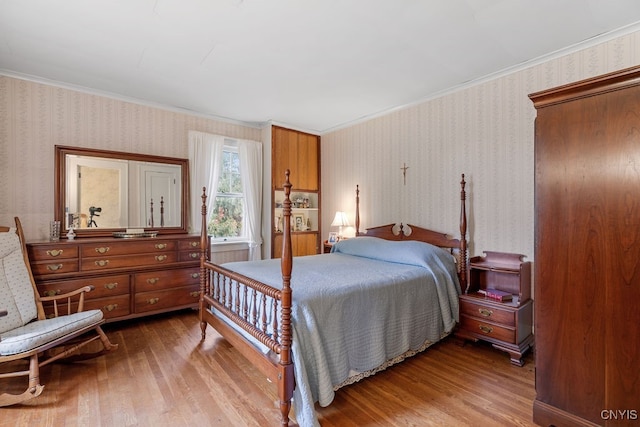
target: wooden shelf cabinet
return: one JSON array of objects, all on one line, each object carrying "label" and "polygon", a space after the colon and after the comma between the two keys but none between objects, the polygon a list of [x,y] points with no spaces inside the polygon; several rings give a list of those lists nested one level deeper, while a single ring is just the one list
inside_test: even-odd
[{"label": "wooden shelf cabinet", "polygon": [[[95,289],[87,295],[85,301],[85,309],[101,309],[107,321],[120,320],[197,306],[199,297],[200,275],[199,267],[200,249],[200,235],[184,235],[127,239],[111,238],[86,238],[53,242],[35,242],[27,244],[31,267],[39,291],[42,296],[60,294],[91,284]],[[45,305],[46,312],[52,308]]]},{"label": "wooden shelf cabinet", "polygon": [[321,219],[320,164],[320,136],[272,125],[272,189],[271,193],[273,222],[271,234],[271,257],[276,258],[281,256],[282,236],[282,203],[284,196],[283,185],[285,178],[285,170],[290,169],[290,179],[293,186],[291,191],[292,211],[292,249],[294,257],[321,253],[321,232],[320,227]]},{"label": "wooden shelf cabinet", "polygon": [[[533,319],[533,302],[531,298],[531,263],[523,261],[524,255],[508,253],[486,251],[483,256],[471,258],[469,262],[469,276],[468,287],[460,298],[460,323],[456,333],[458,337],[475,341],[480,340],[491,342],[494,348],[507,352],[513,364],[519,366],[523,365],[522,357],[533,345],[532,323]],[[486,292],[494,290],[505,292],[511,295],[508,301],[497,301],[486,296]]]}]

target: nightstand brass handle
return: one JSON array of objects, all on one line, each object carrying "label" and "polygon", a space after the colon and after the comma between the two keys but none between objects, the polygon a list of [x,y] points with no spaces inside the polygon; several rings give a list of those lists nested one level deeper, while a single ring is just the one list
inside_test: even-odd
[{"label": "nightstand brass handle", "polygon": [[479,325],[479,329],[483,332],[489,334],[493,332],[493,329],[494,328],[483,325]]},{"label": "nightstand brass handle", "polygon": [[55,296],[61,294],[61,290],[47,290],[49,291],[45,291],[44,294],[45,297],[50,297]]},{"label": "nightstand brass handle", "polygon": [[199,242],[190,242],[191,247],[197,247],[199,246]]},{"label": "nightstand brass handle", "polygon": [[162,255],[158,256],[155,256],[155,259],[160,262],[161,262],[167,259],[169,257],[166,255]]},{"label": "nightstand brass handle", "polygon": [[190,253],[189,256],[190,257],[193,259],[199,258],[200,255],[201,254],[193,252],[195,253]]},{"label": "nightstand brass handle", "polygon": [[62,268],[63,268],[63,264],[54,264],[50,265],[47,265],[47,270],[52,271],[56,271]]},{"label": "nightstand brass handle", "polygon": [[97,260],[96,262],[95,260],[95,265],[100,267],[104,267],[108,265],[109,264],[109,260]]},{"label": "nightstand brass handle", "polygon": [[159,278],[155,277],[157,278],[150,278],[146,280],[147,283],[152,285],[156,284],[159,280]]},{"label": "nightstand brass handle", "polygon": [[194,297],[199,297],[200,293],[199,291],[194,291],[190,293],[190,296],[196,298]]},{"label": "nightstand brass handle", "polygon": [[491,310],[484,308],[479,308],[478,310],[481,315],[486,317],[490,317],[493,313]]},{"label": "nightstand brass handle", "polygon": [[194,279],[198,278],[201,275],[198,273],[193,273],[192,272],[191,277]]},{"label": "nightstand brass handle", "polygon": [[108,252],[110,249],[110,247],[97,247],[96,246],[95,251],[100,254],[104,254]]},{"label": "nightstand brass handle", "polygon": [[117,282],[113,282],[111,283],[106,283],[104,286],[105,289],[112,290],[116,288],[117,288],[118,284]]},{"label": "nightstand brass handle", "polygon": [[147,301],[149,303],[147,304],[153,305],[159,302],[159,298],[152,298]]},{"label": "nightstand brass handle", "polygon": [[167,244],[163,243],[158,243],[160,244],[155,244],[155,248],[158,249],[165,249],[167,248]]},{"label": "nightstand brass handle", "polygon": [[118,308],[118,304],[111,304],[103,307],[103,310],[109,312],[114,310]]},{"label": "nightstand brass handle", "polygon": [[63,251],[64,250],[53,249],[55,250],[47,250],[46,254],[47,253],[50,256],[54,257],[58,257],[58,256],[62,255]]}]

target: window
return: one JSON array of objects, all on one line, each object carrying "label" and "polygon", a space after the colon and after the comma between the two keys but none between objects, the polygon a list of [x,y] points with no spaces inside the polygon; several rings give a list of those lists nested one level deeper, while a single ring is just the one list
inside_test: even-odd
[{"label": "window", "polygon": [[240,161],[237,147],[234,141],[225,139],[225,144],[223,150],[222,161],[218,183],[218,191],[215,198],[215,203],[210,216],[208,226],[208,232],[215,239],[227,240],[243,238],[246,237],[243,226],[245,206],[245,200],[243,192]]}]

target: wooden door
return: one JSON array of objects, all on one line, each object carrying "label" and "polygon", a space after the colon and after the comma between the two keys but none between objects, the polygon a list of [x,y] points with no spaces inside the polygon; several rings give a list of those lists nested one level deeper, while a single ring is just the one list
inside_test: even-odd
[{"label": "wooden door", "polygon": [[289,168],[294,191],[319,191],[319,138],[318,136],[274,126],[272,130],[272,188],[282,188],[285,170]]},{"label": "wooden door", "polygon": [[[317,254],[319,253],[318,246],[318,240],[317,233],[292,233],[291,237],[292,239],[292,256],[301,256]],[[281,253],[283,234],[276,234],[274,240],[274,245],[273,258],[281,258]]]}]

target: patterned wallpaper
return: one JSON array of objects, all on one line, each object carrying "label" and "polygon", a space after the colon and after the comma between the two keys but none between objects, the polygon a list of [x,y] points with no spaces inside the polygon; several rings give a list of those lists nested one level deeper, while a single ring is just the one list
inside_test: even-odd
[{"label": "patterned wallpaper", "polygon": [[[527,94],[640,64],[640,30],[570,54],[533,65],[528,68],[476,84],[437,98],[343,129],[322,136],[323,231],[328,234],[333,211],[346,210],[354,221],[356,184],[360,185],[361,217],[361,230],[368,227],[401,221],[442,231],[459,237],[459,188],[460,174],[465,173],[467,184],[468,237],[471,255],[481,255],[484,250],[521,253],[534,260],[534,128],[535,110]],[[405,186],[401,167],[408,166]]]},{"label": "patterned wallpaper", "polygon": [[[475,256],[484,250],[518,252],[533,258],[533,186],[534,174],[533,141],[535,111],[527,95],[548,88],[635,65],[640,64],[640,30],[518,71],[476,84],[430,100],[322,136],[323,233],[327,235],[335,210],[346,210],[353,222],[355,186],[360,184],[362,228],[400,221],[436,229],[458,236],[460,174],[465,172],[467,184],[470,253]],[[270,160],[268,131],[163,109],[0,75],[0,224],[11,224],[15,215],[20,217],[29,240],[46,239],[48,223],[53,217],[54,144],[67,145],[187,158],[187,131],[192,129],[240,138],[265,141],[265,162]],[[405,163],[407,167],[405,185],[401,168]]]},{"label": "patterned wallpaper", "polygon": [[10,77],[0,75],[0,224],[7,225],[13,224],[13,216],[19,216],[28,240],[48,239],[48,222],[53,219],[54,199],[54,145],[62,145],[84,147],[184,158],[188,157],[187,135],[189,130],[196,130],[245,139],[260,140],[261,130],[240,125],[162,109]]}]

